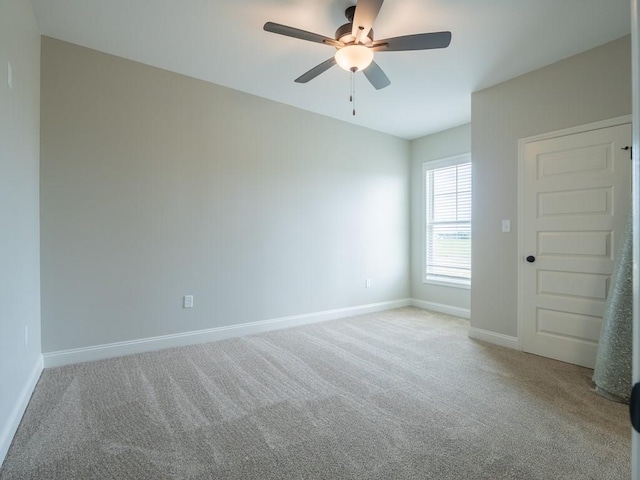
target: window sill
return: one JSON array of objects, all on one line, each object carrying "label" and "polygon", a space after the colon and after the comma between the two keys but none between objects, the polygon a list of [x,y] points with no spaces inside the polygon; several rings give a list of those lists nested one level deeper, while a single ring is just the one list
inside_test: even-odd
[{"label": "window sill", "polygon": [[440,280],[431,278],[423,279],[423,284],[430,284],[448,287],[458,288],[463,289],[470,290],[471,285],[470,282],[450,280]]}]

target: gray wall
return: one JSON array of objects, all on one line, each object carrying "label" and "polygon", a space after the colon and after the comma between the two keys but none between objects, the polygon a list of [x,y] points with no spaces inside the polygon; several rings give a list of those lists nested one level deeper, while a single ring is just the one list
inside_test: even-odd
[{"label": "gray wall", "polygon": [[[39,216],[39,103],[40,39],[30,1],[6,0],[0,3],[0,302],[0,463],[3,457],[4,442],[10,439],[14,410],[22,391],[28,384],[32,373],[36,372],[41,358],[40,331]],[[8,74],[7,62],[11,62],[13,74],[13,89],[9,88],[7,81]],[[24,346],[24,326],[29,328],[29,344]]]},{"label": "gray wall", "polygon": [[[239,92],[45,37],[42,41],[41,204],[43,353],[399,299],[409,297],[409,142]],[[194,309],[180,308],[183,294],[194,294]],[[365,278],[371,278],[371,288],[365,289]]]},{"label": "gray wall", "polygon": [[[627,36],[602,46],[490,88],[474,93],[472,97],[473,210],[472,284],[471,297],[471,326],[510,336],[517,336],[517,271],[519,259],[517,249],[517,220],[518,184],[517,179],[518,139],[624,115],[631,113],[631,63],[630,38]],[[512,219],[512,234],[500,233],[501,219]]]},{"label": "gray wall", "polygon": [[420,138],[411,142],[411,282],[412,298],[468,310],[470,306],[470,290],[459,288],[422,283],[423,264],[423,226],[424,204],[422,178],[422,163],[471,152],[471,124],[461,126]]}]

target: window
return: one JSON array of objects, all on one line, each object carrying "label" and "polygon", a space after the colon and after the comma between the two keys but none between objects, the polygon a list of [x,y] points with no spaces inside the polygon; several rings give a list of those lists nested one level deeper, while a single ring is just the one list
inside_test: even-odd
[{"label": "window", "polygon": [[425,256],[423,281],[430,283],[442,283],[454,286],[469,287],[471,279],[471,169],[470,154],[423,164],[425,192]]}]

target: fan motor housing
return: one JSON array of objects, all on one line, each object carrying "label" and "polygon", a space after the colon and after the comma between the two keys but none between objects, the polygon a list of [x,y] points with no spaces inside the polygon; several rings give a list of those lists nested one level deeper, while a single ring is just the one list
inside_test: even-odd
[{"label": "fan motor housing", "polygon": [[[336,30],[335,35],[335,39],[342,42],[347,44],[353,42],[354,38],[352,34],[353,27],[353,23],[348,23],[341,26]],[[372,28],[368,34],[366,39],[363,39],[362,43],[366,45],[372,43],[374,38],[374,33]]]}]

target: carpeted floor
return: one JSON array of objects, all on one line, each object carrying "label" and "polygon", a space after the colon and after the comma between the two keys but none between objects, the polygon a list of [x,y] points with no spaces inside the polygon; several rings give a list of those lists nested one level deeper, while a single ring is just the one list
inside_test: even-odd
[{"label": "carpeted floor", "polygon": [[601,398],[591,391],[591,370],[469,340],[466,321],[413,308],[401,309],[223,341],[46,370],[41,378],[0,473],[0,479],[262,479],[473,479],[609,480],[630,478],[630,435],[626,407]]}]

